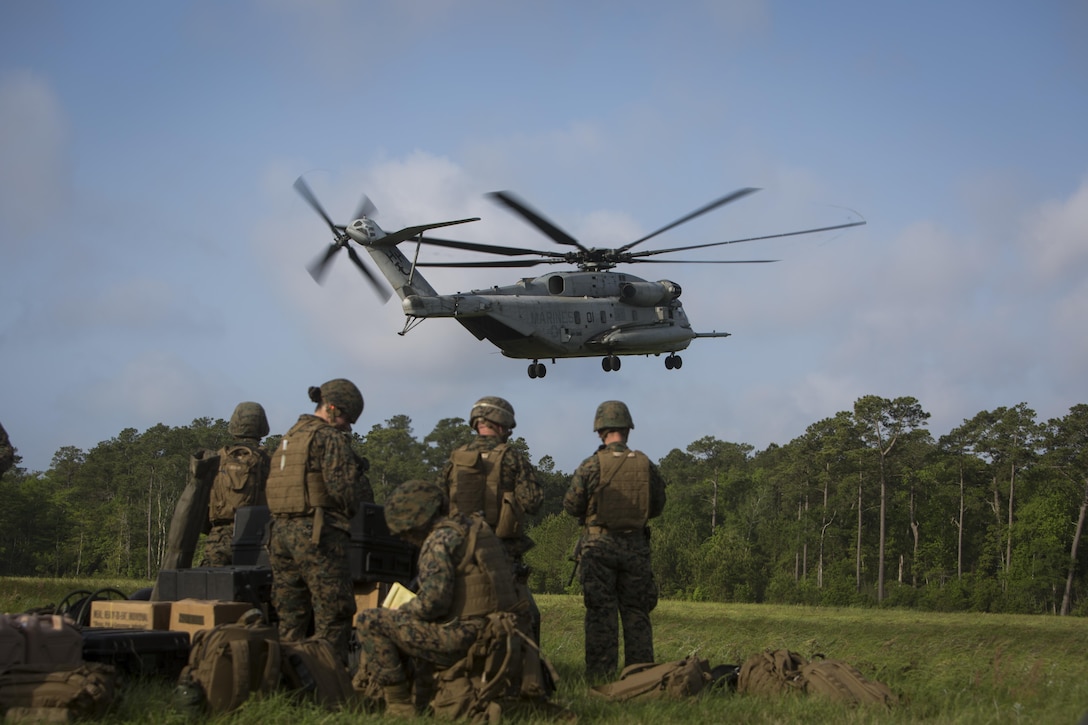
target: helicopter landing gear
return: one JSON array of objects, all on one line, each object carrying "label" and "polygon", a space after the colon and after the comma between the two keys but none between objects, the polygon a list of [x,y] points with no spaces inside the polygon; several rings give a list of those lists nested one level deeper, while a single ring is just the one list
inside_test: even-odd
[{"label": "helicopter landing gear", "polygon": [[683,361],[681,357],[672,353],[671,353],[666,357],[664,362],[666,369],[681,369]]},{"label": "helicopter landing gear", "polygon": [[542,378],[546,377],[547,370],[545,365],[534,360],[528,367],[528,375],[531,379]]},{"label": "helicopter landing gear", "polygon": [[621,366],[621,360],[618,356],[612,355],[608,355],[602,359],[602,369],[607,372],[618,371]]}]

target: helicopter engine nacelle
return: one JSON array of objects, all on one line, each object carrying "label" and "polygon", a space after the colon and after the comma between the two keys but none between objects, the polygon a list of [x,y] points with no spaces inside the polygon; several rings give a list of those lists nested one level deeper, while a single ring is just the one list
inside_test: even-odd
[{"label": "helicopter engine nacelle", "polygon": [[681,287],[677,284],[667,280],[657,282],[626,282],[621,285],[620,290],[622,302],[636,306],[645,307],[651,307],[667,303],[672,300],[680,298]]}]

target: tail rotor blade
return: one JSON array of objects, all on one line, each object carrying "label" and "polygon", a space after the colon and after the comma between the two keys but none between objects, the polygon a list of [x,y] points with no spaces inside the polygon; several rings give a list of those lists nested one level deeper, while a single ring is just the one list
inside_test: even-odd
[{"label": "tail rotor blade", "polygon": [[390,298],[391,294],[386,285],[381,282],[374,273],[370,271],[352,247],[348,246],[347,249],[349,257],[355,265],[363,274],[369,282],[375,292],[384,302]]},{"label": "tail rotor blade", "polygon": [[294,188],[323,219],[336,236],[340,236],[337,228],[301,175],[294,183]]},{"label": "tail rotor blade", "polygon": [[341,247],[336,244],[331,244],[327,250],[316,258],[307,268],[311,276],[317,284],[322,284],[330,261],[334,257]]}]

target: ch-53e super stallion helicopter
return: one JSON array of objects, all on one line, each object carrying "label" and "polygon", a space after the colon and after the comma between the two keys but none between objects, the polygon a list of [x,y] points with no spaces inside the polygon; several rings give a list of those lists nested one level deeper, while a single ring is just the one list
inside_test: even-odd
[{"label": "ch-53e super stallion helicopter", "polygon": [[[587,248],[510,192],[495,192],[489,196],[512,210],[556,243],[575,249],[567,252],[540,250],[423,237],[424,231],[476,221],[479,217],[412,226],[388,234],[371,218],[377,210],[365,196],[348,226],[334,224],[302,177],[297,178],[294,187],[330,227],[335,241],[309,267],[310,274],[320,283],[328,263],[343,248],[384,301],[391,295],[385,286],[363,262],[351,245],[352,240],[365,248],[400,299],[407,319],[401,336],[429,317],[452,317],[480,340],[488,340],[507,357],[532,360],[528,367],[529,378],[544,378],[548,369],[539,360],[601,356],[604,371],[619,371],[623,355],[664,355],[666,369],[681,369],[682,359],[676,352],[686,349],[695,338],[728,337],[726,332],[694,332],[681,304],[681,285],[667,279],[653,282],[612,270],[619,264],[648,263],[725,264],[773,262],[777,260],[669,260],[649,258],[661,254],[842,229],[862,225],[863,221],[749,238],[642,251],[630,250],[654,237],[710,211],[755,192],[756,188],[743,188],[718,199],[641,238],[614,249]],[[514,284],[454,294],[439,294],[417,270],[422,267],[530,267],[544,264],[568,264],[578,268],[520,280]],[[456,262],[419,262],[420,245],[430,245],[527,259]],[[411,238],[417,246],[410,261],[397,246]]]}]

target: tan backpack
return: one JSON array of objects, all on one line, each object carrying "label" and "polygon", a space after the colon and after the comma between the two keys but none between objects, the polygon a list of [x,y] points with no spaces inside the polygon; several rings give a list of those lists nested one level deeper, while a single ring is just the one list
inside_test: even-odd
[{"label": "tan backpack", "polygon": [[189,661],[179,677],[179,686],[198,685],[207,708],[213,714],[229,712],[241,706],[250,696],[271,693],[279,687],[281,679],[281,648],[276,627],[264,624],[260,610],[252,609],[242,616],[237,623],[222,624],[208,630],[199,630],[193,635]]},{"label": "tan backpack", "polygon": [[518,628],[516,615],[507,611],[488,615],[487,623],[465,657],[450,667],[436,674],[436,691],[431,704],[436,719],[452,720],[465,719],[477,722],[498,722],[504,709],[515,707],[521,702],[535,702],[543,704],[554,689],[558,676],[551,664],[541,656],[536,644]]},{"label": "tan backpack", "polygon": [[622,702],[634,699],[648,699],[663,698],[682,699],[698,695],[712,680],[711,669],[707,660],[691,656],[681,660],[658,664],[651,663],[630,665],[623,669],[617,681],[591,688],[591,693],[614,702]]},{"label": "tan backpack", "polygon": [[0,673],[0,711],[7,711],[10,718],[13,712],[20,712],[34,721],[46,721],[47,716],[66,717],[101,717],[114,702],[117,691],[117,673],[111,665],[92,662],[86,662],[76,665],[37,665],[27,664],[15,665]]},{"label": "tan backpack", "polygon": [[260,453],[247,445],[233,445],[221,449],[218,454],[219,458],[218,469],[210,494],[209,514],[211,521],[233,520],[237,509],[246,506],[265,504],[264,481],[262,477],[262,458]]},{"label": "tan backpack", "polygon": [[777,694],[807,694],[827,698],[850,705],[878,704],[888,708],[898,700],[887,685],[868,679],[852,666],[842,661],[825,659],[820,654],[811,662],[801,655],[785,649],[766,651],[748,658],[741,667],[738,676],[738,693]]},{"label": "tan backpack", "polygon": [[838,660],[816,659],[800,669],[804,682],[805,693],[813,694],[851,705],[879,705],[889,708],[897,702],[897,698],[887,685],[867,678],[851,665]]}]

